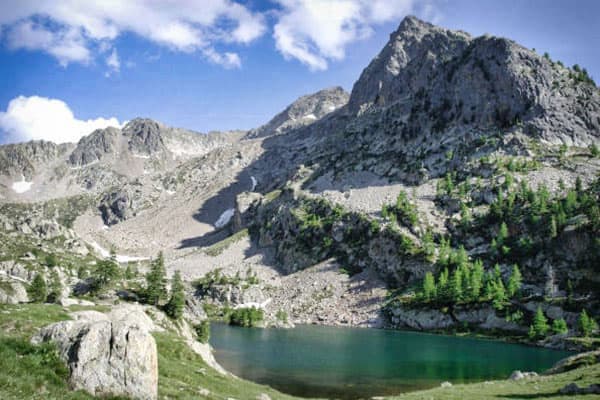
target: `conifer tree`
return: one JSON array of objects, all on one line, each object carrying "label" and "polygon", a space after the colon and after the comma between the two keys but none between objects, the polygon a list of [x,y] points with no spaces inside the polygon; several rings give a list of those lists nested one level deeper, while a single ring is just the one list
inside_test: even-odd
[{"label": "conifer tree", "polygon": [[522,283],[522,276],[519,269],[518,265],[514,264],[512,272],[508,282],[507,288],[508,296],[512,298],[517,295],[521,287]]},{"label": "conifer tree", "polygon": [[498,279],[492,283],[492,303],[493,307],[497,310],[502,310],[507,300],[506,291],[502,279]]},{"label": "conifer tree", "polygon": [[592,335],[594,331],[598,329],[598,325],[595,320],[588,315],[585,309],[581,313],[578,322],[579,328],[581,332],[584,337],[588,337]]},{"label": "conifer tree", "polygon": [[552,331],[556,334],[564,334],[568,333],[568,327],[566,322],[562,317],[561,319],[557,319],[553,321],[552,327]]},{"label": "conifer tree", "polygon": [[176,271],[173,276],[171,286],[171,295],[169,300],[165,307],[165,311],[167,315],[174,319],[179,319],[182,317],[185,304],[185,297],[184,288],[180,273],[179,271]]},{"label": "conifer tree", "polygon": [[157,306],[160,301],[167,299],[166,280],[166,276],[163,253],[161,251],[155,260],[152,261],[149,271],[146,276],[146,281],[147,283],[145,295],[147,303]]},{"label": "conifer tree", "polygon": [[473,268],[470,275],[469,292],[469,296],[472,301],[477,301],[481,293],[483,285],[484,273],[483,264],[481,260],[476,260],[473,265]]},{"label": "conifer tree", "polygon": [[47,298],[49,302],[57,302],[60,298],[62,294],[62,289],[63,289],[61,280],[56,269],[53,269],[50,275],[50,281],[48,297]]},{"label": "conifer tree", "polygon": [[447,268],[444,268],[444,269],[440,274],[438,278],[437,293],[437,297],[443,301],[447,299],[448,289],[448,285],[449,273]]},{"label": "conifer tree", "polygon": [[463,291],[462,272],[460,268],[456,268],[453,272],[450,281],[449,286],[450,296],[452,301],[457,302],[461,301],[463,296]]},{"label": "conifer tree", "polygon": [[538,307],[535,314],[534,318],[533,323],[530,328],[530,337],[533,332],[533,338],[544,337],[550,329],[548,325],[547,320],[541,308],[542,307]]},{"label": "conifer tree", "polygon": [[423,283],[423,297],[426,302],[428,302],[434,300],[436,296],[436,289],[435,280],[433,275],[431,272],[427,272],[425,275]]},{"label": "conifer tree", "polygon": [[41,303],[46,301],[47,295],[47,287],[45,279],[42,273],[37,273],[34,278],[29,288],[28,292],[30,300],[34,302]]}]

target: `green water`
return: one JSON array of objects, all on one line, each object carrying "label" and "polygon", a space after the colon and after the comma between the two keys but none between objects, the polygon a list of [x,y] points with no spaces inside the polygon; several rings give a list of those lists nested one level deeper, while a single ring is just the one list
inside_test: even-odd
[{"label": "green water", "polygon": [[214,323],[211,327],[211,343],[214,348],[217,361],[231,372],[243,378],[271,386],[281,391],[298,396],[353,399],[382,395],[390,395],[415,390],[434,387],[447,380],[453,383],[471,382],[507,378],[513,370],[541,372],[571,353],[493,341],[401,331],[328,327],[307,325],[289,329],[253,329],[234,327]]}]

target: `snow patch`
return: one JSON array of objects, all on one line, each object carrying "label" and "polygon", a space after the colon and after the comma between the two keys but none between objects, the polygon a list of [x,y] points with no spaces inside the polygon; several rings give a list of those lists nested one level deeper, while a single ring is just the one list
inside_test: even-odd
[{"label": "snow patch", "polygon": [[254,191],[257,185],[257,181],[255,177],[253,176],[249,177],[251,178],[252,186],[251,191]]},{"label": "snow patch", "polygon": [[12,190],[19,194],[25,193],[26,192],[30,190],[33,184],[33,182],[31,182],[25,181],[25,177],[23,176],[22,175],[22,180],[19,182],[14,182],[12,185]]},{"label": "snow patch", "polygon": [[[142,257],[122,255],[116,254],[116,261],[119,263],[125,263],[129,262],[149,260],[149,257]],[[99,254],[104,258],[110,258],[110,252],[102,247],[94,241],[89,241],[88,244]]]},{"label": "snow patch", "polygon": [[273,300],[270,298],[261,303],[255,302],[251,302],[239,304],[233,307],[234,309],[247,308],[252,308],[263,309]]},{"label": "snow patch", "polygon": [[175,194],[177,192],[170,190],[166,190],[167,195],[171,196]]},{"label": "snow patch", "polygon": [[150,156],[148,155],[137,154],[133,154],[133,157],[137,158],[146,159],[150,159]]},{"label": "snow patch", "polygon": [[308,114],[303,117],[305,119],[311,119],[316,120],[317,118],[314,114],[310,113],[312,114]]},{"label": "snow patch", "polygon": [[333,111],[337,108],[336,107],[335,105],[331,105],[327,108],[329,108],[329,111]]},{"label": "snow patch", "polygon": [[217,228],[221,228],[227,225],[233,216],[235,212],[234,208],[230,208],[223,212],[216,222],[215,221],[214,226]]}]

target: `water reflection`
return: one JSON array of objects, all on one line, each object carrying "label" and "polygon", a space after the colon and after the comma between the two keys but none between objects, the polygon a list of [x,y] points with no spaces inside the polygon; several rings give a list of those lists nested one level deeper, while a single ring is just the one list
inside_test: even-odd
[{"label": "water reflection", "polygon": [[454,383],[460,383],[507,377],[515,369],[541,371],[570,353],[491,341],[409,332],[311,326],[300,326],[290,330],[268,329],[245,329],[216,324],[212,326],[211,342],[216,351],[216,359],[227,369],[241,377],[271,386],[293,395],[350,399],[379,395],[387,395],[437,386],[440,382],[448,380]]}]

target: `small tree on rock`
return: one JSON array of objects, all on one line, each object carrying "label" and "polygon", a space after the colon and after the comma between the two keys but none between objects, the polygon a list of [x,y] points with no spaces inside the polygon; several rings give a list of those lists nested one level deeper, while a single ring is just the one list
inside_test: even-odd
[{"label": "small tree on rock", "polygon": [[29,288],[28,293],[31,301],[39,303],[45,302],[47,298],[47,287],[46,282],[44,277],[42,273],[37,273],[34,278]]},{"label": "small tree on rock", "polygon": [[598,330],[598,325],[595,320],[588,315],[585,309],[581,313],[578,322],[579,328],[581,332],[584,337],[588,337],[592,335],[595,330]]},{"label": "small tree on rock", "polygon": [[522,283],[522,276],[520,272],[519,268],[517,264],[515,264],[508,282],[507,289],[509,297],[513,297],[517,295],[521,287]]},{"label": "small tree on rock", "polygon": [[423,299],[427,302],[434,300],[436,296],[436,289],[435,280],[433,275],[431,272],[427,272],[425,275],[423,283]]},{"label": "small tree on rock", "polygon": [[566,321],[562,318],[560,319],[554,320],[552,326],[552,331],[556,334],[564,334],[568,333],[568,327]]},{"label": "small tree on rock", "polygon": [[54,268],[50,275],[50,280],[49,291],[47,299],[50,302],[56,302],[61,298],[63,286],[58,273]]},{"label": "small tree on rock", "polygon": [[156,306],[161,301],[167,299],[166,280],[166,276],[163,253],[161,251],[155,260],[152,261],[150,270],[146,276],[147,287],[145,293],[146,300],[148,303]]},{"label": "small tree on rock", "polygon": [[543,337],[546,335],[549,330],[547,319],[542,310],[539,306],[536,311],[532,325],[530,326],[529,335],[532,339]]},{"label": "small tree on rock", "polygon": [[165,311],[169,317],[175,319],[179,319],[182,317],[185,304],[185,299],[184,286],[179,271],[176,271],[173,276],[171,286],[171,296],[168,302],[165,307]]}]

